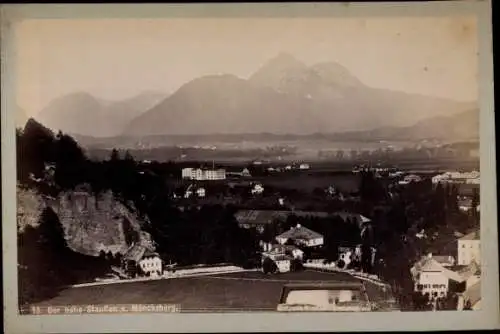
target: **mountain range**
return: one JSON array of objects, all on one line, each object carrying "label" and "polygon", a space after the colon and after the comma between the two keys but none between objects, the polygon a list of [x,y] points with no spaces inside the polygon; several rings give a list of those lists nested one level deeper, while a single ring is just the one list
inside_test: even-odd
[{"label": "mountain range", "polygon": [[54,130],[61,130],[68,133],[76,133],[99,137],[103,137],[120,135],[129,122],[152,107],[161,100],[165,98],[165,94],[154,92],[144,92],[134,97],[118,101],[110,101],[97,98],[90,94],[85,92],[76,92],[53,100],[37,115],[36,119],[48,127]]},{"label": "mountain range", "polygon": [[[436,117],[448,117],[477,109],[475,103],[459,102],[447,99],[376,88],[367,86],[342,65],[334,62],[323,62],[308,66],[288,53],[282,53],[268,61],[247,79],[228,74],[203,76],[189,81],[169,96],[143,94],[129,100],[107,104],[87,93],[75,93],[55,100],[41,112],[37,119],[52,129],[60,129],[66,132],[88,136],[99,137],[125,136],[140,137],[155,135],[193,135],[259,133],[288,134],[303,134],[369,131],[389,131],[398,132],[397,128],[407,129],[418,125],[420,136],[425,136],[427,131],[431,131],[424,121]],[[464,125],[460,131],[469,129],[470,125]]]}]

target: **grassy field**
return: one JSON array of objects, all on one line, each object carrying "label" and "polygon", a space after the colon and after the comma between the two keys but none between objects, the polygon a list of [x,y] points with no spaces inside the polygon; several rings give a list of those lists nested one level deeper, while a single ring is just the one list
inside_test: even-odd
[{"label": "grassy field", "polygon": [[[302,282],[352,282],[358,280],[347,273],[330,273],[311,270],[301,272],[286,273],[274,275],[266,275],[260,272],[246,272],[195,277],[115,284],[67,289],[63,291],[56,297],[38,304],[39,306],[60,305],[107,304],[179,304],[182,311],[219,310],[235,311],[239,310],[254,311],[275,311],[281,294],[281,290],[285,283]],[[385,298],[381,288],[371,283],[365,282],[369,296],[371,300],[380,300]]]}]

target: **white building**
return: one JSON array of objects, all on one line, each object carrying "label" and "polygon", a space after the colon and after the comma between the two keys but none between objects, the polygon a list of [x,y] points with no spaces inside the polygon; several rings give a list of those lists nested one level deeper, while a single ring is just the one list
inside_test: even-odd
[{"label": "white building", "polygon": [[134,276],[134,275],[159,276],[162,274],[162,263],[161,259],[158,254],[154,252],[150,249],[144,245],[138,244],[133,244],[126,252],[123,257],[122,261],[122,265],[128,274]]},{"label": "white building", "polygon": [[141,269],[144,273],[148,274],[153,277],[158,276],[160,276],[162,272],[162,262],[157,253],[146,253],[142,256],[144,257],[139,261],[139,265]]},{"label": "white building", "polygon": [[293,227],[289,230],[277,236],[276,239],[280,244],[285,244],[289,240],[293,241],[299,245],[303,245],[309,247],[320,246],[324,244],[324,239],[322,235],[303,226],[297,223],[297,227]]},{"label": "white building", "polygon": [[254,194],[262,194],[264,191],[264,187],[260,184],[255,184],[251,190],[251,193]]},{"label": "white building", "polygon": [[460,183],[479,184],[480,180],[480,171],[464,172],[458,172],[448,172],[432,177],[432,181],[434,184],[447,182],[456,183]]},{"label": "white building", "polygon": [[272,251],[268,252],[262,253],[262,264],[267,258],[273,261],[276,265],[279,273],[290,272],[291,262],[293,259],[293,257],[280,252],[277,252]]},{"label": "white building", "polygon": [[226,171],[223,169],[211,169],[205,170],[198,168],[183,168],[182,171],[182,178],[187,179],[200,180],[224,180],[226,177]]},{"label": "white building", "polygon": [[307,170],[310,169],[310,165],[308,164],[303,163],[305,164],[300,164],[299,169],[303,170]]},{"label": "white building", "polygon": [[408,184],[414,182],[419,182],[423,179],[421,177],[417,175],[412,174],[410,175],[405,176],[403,180],[399,181],[398,183],[403,185],[404,184]]},{"label": "white building", "polygon": [[480,264],[481,262],[481,255],[480,257],[481,252],[480,245],[480,235],[478,231],[475,231],[464,236],[458,240],[458,265],[468,265],[474,261]]},{"label": "white building", "polygon": [[[464,199],[460,199],[458,202],[458,208],[463,212],[468,212],[474,209],[472,204],[472,199],[468,198]],[[475,209],[478,213],[479,211],[479,204],[478,204]]]},{"label": "white building", "polygon": [[291,267],[291,262],[292,258],[290,256],[284,255],[280,255],[275,257],[274,256],[274,261],[276,264],[278,268],[278,271],[281,273],[289,272]]},{"label": "white building", "polygon": [[304,252],[300,249],[297,247],[290,245],[284,245],[278,244],[280,245],[273,245],[271,248],[270,252],[273,253],[279,254],[283,254],[287,255],[288,254],[294,258],[294,259],[298,259],[302,260],[303,258]]},{"label": "white building", "polygon": [[442,265],[429,254],[428,256],[423,258],[411,268],[411,273],[413,277],[414,285],[414,291],[424,294],[428,293],[430,297],[436,296],[441,297],[445,296],[449,290],[450,285],[450,281],[461,283],[463,280],[459,273],[449,270]]},{"label": "white building", "polygon": [[198,197],[202,198],[206,196],[206,192],[204,188],[201,187],[197,189],[196,192]]}]

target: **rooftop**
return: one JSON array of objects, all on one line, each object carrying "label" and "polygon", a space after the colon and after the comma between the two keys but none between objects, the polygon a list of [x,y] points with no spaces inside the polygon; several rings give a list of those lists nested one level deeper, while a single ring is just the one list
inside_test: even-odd
[{"label": "rooftop", "polygon": [[470,301],[472,306],[473,306],[481,300],[481,282],[479,281],[464,292],[464,299]]},{"label": "rooftop", "polygon": [[303,226],[302,227],[300,224],[295,227],[293,227],[289,230],[277,236],[276,238],[283,239],[293,239],[298,240],[296,239],[307,240],[308,240],[320,238],[324,237],[322,235]]},{"label": "rooftop", "polygon": [[434,258],[425,256],[411,268],[411,273],[415,278],[419,273],[424,272],[440,272],[444,275],[449,279],[458,282],[462,282],[465,280],[459,273],[446,268],[436,260]]},{"label": "rooftop", "polygon": [[480,240],[480,232],[478,231],[474,231],[460,238],[459,240]]},{"label": "rooftop", "polygon": [[142,245],[138,243],[137,243],[129,247],[129,248],[126,252],[123,257],[123,259],[127,260],[131,260],[136,262],[145,257],[152,257],[157,256],[159,255],[144,245]]}]

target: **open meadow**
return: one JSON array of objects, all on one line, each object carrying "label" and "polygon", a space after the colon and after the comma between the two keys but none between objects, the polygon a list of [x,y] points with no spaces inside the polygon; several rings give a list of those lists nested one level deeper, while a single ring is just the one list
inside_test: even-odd
[{"label": "open meadow", "polygon": [[[306,270],[301,272],[291,272],[273,275],[268,275],[255,271],[225,274],[216,274],[204,276],[167,279],[84,287],[70,288],[62,291],[57,297],[37,304],[39,306],[49,306],[95,304],[179,304],[182,310],[187,312],[205,310],[219,311],[223,310],[234,311],[242,310],[249,311],[275,311],[278,304],[283,286],[287,283],[300,282],[304,283],[335,282],[354,282],[359,280],[346,273],[334,272],[323,272],[311,270]],[[365,282],[367,291],[370,299],[376,301],[386,300],[382,288],[369,282]]]}]

